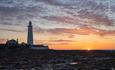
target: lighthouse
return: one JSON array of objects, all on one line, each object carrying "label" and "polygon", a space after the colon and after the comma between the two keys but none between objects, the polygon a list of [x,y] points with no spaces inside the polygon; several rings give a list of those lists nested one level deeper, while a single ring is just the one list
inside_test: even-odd
[{"label": "lighthouse", "polygon": [[33,22],[29,21],[28,30],[27,43],[27,44],[32,45],[33,45],[33,28],[32,23]]},{"label": "lighthouse", "polygon": [[28,34],[27,39],[27,43],[31,49],[38,50],[48,50],[48,46],[46,45],[40,44],[42,45],[36,44],[37,45],[33,44],[33,28],[32,23],[33,22],[29,21],[28,29],[28,33],[27,36]]}]

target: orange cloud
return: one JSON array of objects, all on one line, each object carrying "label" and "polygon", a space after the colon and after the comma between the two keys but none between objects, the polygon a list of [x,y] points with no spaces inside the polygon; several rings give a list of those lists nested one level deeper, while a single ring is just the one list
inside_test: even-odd
[{"label": "orange cloud", "polygon": [[[55,35],[56,34],[66,34],[64,33],[72,35],[73,34],[86,35],[92,34],[102,36],[111,35],[115,35],[115,30],[108,30],[98,29],[93,27],[87,26],[82,26],[79,28],[74,29],[68,28],[61,28],[47,29],[40,29],[40,32],[46,32],[51,33]],[[37,30],[36,31],[37,33]],[[39,31],[38,30],[38,32],[39,32]]]}]

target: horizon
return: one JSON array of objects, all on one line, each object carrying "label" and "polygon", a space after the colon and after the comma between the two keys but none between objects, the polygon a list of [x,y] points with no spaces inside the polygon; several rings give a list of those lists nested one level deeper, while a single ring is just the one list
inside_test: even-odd
[{"label": "horizon", "polygon": [[26,43],[27,37],[27,28],[29,21],[32,21],[33,27],[34,40],[34,44],[43,44],[48,45],[50,49],[61,50],[115,50],[115,5],[115,1],[113,0],[107,1],[109,0],[65,0],[67,1],[61,0],[19,0],[21,1],[13,0],[6,0],[8,1],[1,0],[0,3],[0,43],[4,43],[8,40],[6,39],[19,39],[19,43],[24,42]]}]

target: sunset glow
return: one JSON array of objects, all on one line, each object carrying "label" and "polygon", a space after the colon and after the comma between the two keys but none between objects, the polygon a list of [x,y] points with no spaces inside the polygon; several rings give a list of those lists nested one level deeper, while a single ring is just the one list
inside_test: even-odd
[{"label": "sunset glow", "polygon": [[89,51],[92,49],[88,48],[86,49]]}]

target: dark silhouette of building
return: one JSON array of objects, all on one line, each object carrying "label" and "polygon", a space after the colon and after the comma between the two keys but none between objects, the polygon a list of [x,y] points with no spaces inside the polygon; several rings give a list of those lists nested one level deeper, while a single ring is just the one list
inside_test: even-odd
[{"label": "dark silhouette of building", "polygon": [[17,41],[13,39],[9,40],[7,40],[6,43],[6,45],[18,45],[18,41]]},{"label": "dark silhouette of building", "polygon": [[16,41],[15,39],[7,40],[5,44],[0,44],[0,48],[28,48],[36,50],[48,50],[48,46],[44,45],[35,44],[37,45],[33,44],[34,39],[33,41],[33,28],[32,23],[33,22],[29,21],[28,30],[27,39],[27,43],[22,42],[21,45],[18,41],[18,38]]}]

